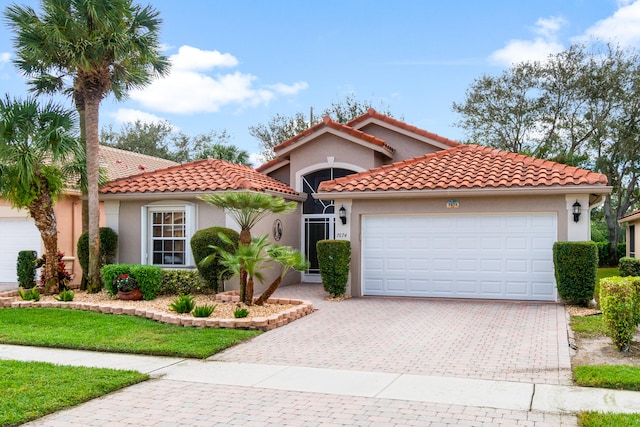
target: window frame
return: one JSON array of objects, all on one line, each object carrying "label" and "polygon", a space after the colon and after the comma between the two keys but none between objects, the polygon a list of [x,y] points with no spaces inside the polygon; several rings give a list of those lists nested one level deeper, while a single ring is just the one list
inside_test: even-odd
[{"label": "window frame", "polygon": [[[167,269],[176,269],[195,268],[195,263],[191,252],[190,243],[191,238],[195,232],[197,223],[196,212],[196,205],[193,203],[179,202],[163,202],[159,203],[143,205],[141,215],[141,264],[146,265],[152,265]],[[184,257],[184,264],[153,264],[153,258],[154,253],[153,246],[154,239],[153,232],[153,213],[175,213],[178,212],[185,214]]]}]

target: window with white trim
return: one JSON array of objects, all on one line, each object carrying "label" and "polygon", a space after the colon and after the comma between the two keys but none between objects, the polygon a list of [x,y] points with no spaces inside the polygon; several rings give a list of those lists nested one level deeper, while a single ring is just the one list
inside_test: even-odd
[{"label": "window with white trim", "polygon": [[195,206],[191,204],[172,204],[170,205],[148,205],[143,207],[143,219],[146,223],[143,235],[143,258],[146,264],[168,267],[184,267],[193,265],[189,244],[195,228]]}]

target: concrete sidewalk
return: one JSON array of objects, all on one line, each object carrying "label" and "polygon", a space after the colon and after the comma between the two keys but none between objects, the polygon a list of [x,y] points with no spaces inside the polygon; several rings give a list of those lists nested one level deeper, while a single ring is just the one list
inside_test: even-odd
[{"label": "concrete sidewalk", "polygon": [[[199,360],[131,355],[5,345],[0,345],[0,358],[27,361],[43,361],[68,365],[137,370],[148,374],[170,388],[176,383],[203,384],[236,388],[242,388],[304,393],[404,402],[410,405],[415,402],[465,408],[491,408],[499,413],[533,414],[541,418],[545,414],[556,416],[553,422],[549,418],[540,421],[540,425],[575,425],[575,416],[571,423],[565,416],[582,411],[598,411],[623,413],[640,412],[640,392],[635,392],[557,385],[461,378],[442,377],[382,372],[357,371],[246,363],[203,361]],[[188,395],[191,386],[181,391]],[[538,425],[534,423],[514,425]],[[41,419],[48,419],[58,414]],[[42,425],[59,425],[46,423]]]}]

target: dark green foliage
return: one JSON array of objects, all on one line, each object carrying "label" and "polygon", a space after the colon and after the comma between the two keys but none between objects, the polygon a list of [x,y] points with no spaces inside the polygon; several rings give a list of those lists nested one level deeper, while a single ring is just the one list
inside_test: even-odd
[{"label": "dark green foliage", "polygon": [[248,316],[249,314],[249,310],[246,308],[238,306],[234,311],[234,318],[244,318]]},{"label": "dark green foliage", "polygon": [[[216,256],[208,259],[205,263],[203,260],[209,256],[216,253],[212,246],[220,247],[228,252],[235,253],[239,239],[239,234],[235,231],[231,229],[222,227],[210,227],[196,232],[192,237],[190,242],[192,251],[198,270],[210,289],[217,293],[220,288],[219,283],[231,277],[232,273],[226,270],[226,268],[220,264],[220,258]],[[226,235],[234,244],[229,244],[219,237],[220,232]]]},{"label": "dark green foliage", "polygon": [[195,305],[194,298],[192,295],[181,295],[172,301],[169,305],[170,310],[180,314],[190,313],[194,309]]},{"label": "dark green foliage", "polygon": [[34,301],[39,301],[40,299],[40,294],[38,290],[34,287],[26,291],[20,288],[19,291],[19,296],[20,296],[22,300],[29,301],[29,300]]},{"label": "dark green foliage", "polygon": [[618,260],[626,256],[626,242],[622,242],[617,244],[617,256]]},{"label": "dark green foliage", "polygon": [[611,277],[600,280],[600,305],[603,315],[603,319],[614,345],[621,351],[628,351],[635,332],[640,321],[640,279],[633,277]]},{"label": "dark green foliage", "polygon": [[556,242],[553,247],[553,253],[556,283],[559,295],[564,300],[584,304],[593,299],[596,280],[596,273],[598,265],[598,253],[596,243],[588,240],[587,242]]},{"label": "dark green foliage", "polygon": [[168,295],[191,294],[205,293],[210,290],[206,283],[197,270],[188,270],[162,269],[162,280],[158,295]]},{"label": "dark green foliage", "polygon": [[640,276],[640,259],[628,257],[622,257],[619,262],[619,266],[620,276],[624,277],[629,276]]},{"label": "dark green foliage", "polygon": [[[108,227],[103,227],[99,229],[100,239],[100,266],[114,263],[116,255],[118,243],[118,237],[114,230]],[[81,289],[86,289],[87,281],[86,273],[88,272],[89,266],[89,243],[88,232],[83,232],[79,238],[77,244],[77,248],[78,260],[83,271],[83,275],[81,285]]]},{"label": "dark green foliage", "polygon": [[143,295],[143,300],[153,300],[158,294],[162,280],[162,268],[155,266],[132,264],[110,264],[102,267],[101,272],[102,279],[106,290],[111,296],[117,294],[117,290],[113,280],[119,276],[125,274],[131,275],[137,280],[138,286]]},{"label": "dark green foliage", "polygon": [[610,259],[610,255],[609,251],[611,246],[609,242],[603,242],[601,241],[596,243],[598,250],[599,262],[599,266],[602,267],[609,266],[614,267],[618,265],[618,260],[626,256],[626,243],[622,242],[617,244],[617,260]]},{"label": "dark green foliage", "polygon": [[214,305],[206,305],[198,306],[194,307],[193,312],[194,313],[192,313],[194,317],[209,317],[214,311],[217,306],[217,304],[212,304]]},{"label": "dark green foliage", "polygon": [[58,301],[65,302],[69,302],[73,301],[75,294],[73,291],[67,289],[60,292],[57,297],[53,297]]},{"label": "dark green foliage", "polygon": [[333,296],[345,295],[349,272],[351,259],[351,250],[349,241],[341,240],[322,240],[317,242],[317,252],[320,272],[324,289]]},{"label": "dark green foliage", "polygon": [[36,263],[37,255],[36,251],[28,250],[18,252],[17,265],[17,270],[18,282],[20,286],[25,289],[32,289],[35,285]]}]

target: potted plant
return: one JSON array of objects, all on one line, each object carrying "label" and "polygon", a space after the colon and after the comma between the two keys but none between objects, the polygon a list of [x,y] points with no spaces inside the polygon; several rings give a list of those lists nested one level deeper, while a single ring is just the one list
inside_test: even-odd
[{"label": "potted plant", "polygon": [[124,273],[125,274],[119,274],[114,280],[114,284],[117,290],[118,299],[125,300],[138,300],[142,299],[142,293],[138,286],[136,279],[132,276],[128,274]]}]

